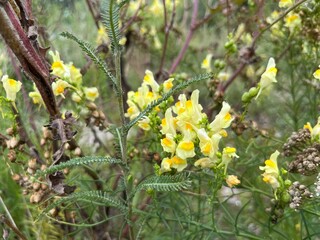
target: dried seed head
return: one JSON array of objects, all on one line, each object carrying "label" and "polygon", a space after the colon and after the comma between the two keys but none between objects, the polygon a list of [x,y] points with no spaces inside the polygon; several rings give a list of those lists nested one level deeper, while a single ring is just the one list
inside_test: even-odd
[{"label": "dried seed head", "polygon": [[6,129],[6,133],[10,136],[13,136],[14,134],[14,130],[11,126],[10,128]]},{"label": "dried seed head", "polygon": [[28,161],[28,167],[34,170],[37,169],[37,160],[38,159],[34,158]]},{"label": "dried seed head", "polygon": [[22,177],[18,174],[14,174],[13,176],[12,174],[12,178],[15,182],[19,182],[19,181],[21,178]]},{"label": "dried seed head", "polygon": [[12,137],[12,138],[6,141],[7,147],[7,148],[12,149],[16,148],[18,145],[19,141],[14,137]]},{"label": "dried seed head", "polygon": [[41,146],[44,146],[46,144],[46,140],[43,138],[41,138],[40,143]]},{"label": "dried seed head", "polygon": [[8,158],[10,162],[15,162],[16,160],[16,154],[15,150],[11,149],[10,149],[7,155]]},{"label": "dried seed head", "polygon": [[82,153],[80,148],[78,147],[74,150],[74,154],[77,156],[81,156]]},{"label": "dried seed head", "polygon": [[39,182],[34,182],[32,185],[33,189],[36,191],[38,191],[40,189],[41,185]]},{"label": "dried seed head", "polygon": [[89,102],[91,103],[87,104],[88,109],[92,111],[96,110],[97,108],[97,107],[93,102]]}]

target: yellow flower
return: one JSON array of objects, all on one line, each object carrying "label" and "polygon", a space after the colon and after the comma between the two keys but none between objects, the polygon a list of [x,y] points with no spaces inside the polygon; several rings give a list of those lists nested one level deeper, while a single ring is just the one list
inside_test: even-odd
[{"label": "yellow flower", "polygon": [[279,175],[279,171],[277,163],[277,159],[280,153],[277,151],[276,151],[269,157],[271,158],[265,161],[265,166],[260,166],[259,169],[264,171],[263,175],[262,173],[263,179],[263,181],[270,184],[273,188],[274,189],[278,188],[280,184],[279,183],[278,179]]},{"label": "yellow flower", "polygon": [[207,158],[202,158],[198,160],[194,163],[194,166],[204,168],[211,168],[215,166],[216,160],[206,157]]},{"label": "yellow flower", "polygon": [[205,71],[210,72],[212,71],[211,66],[211,64],[212,54],[207,54],[206,58],[202,61],[201,68],[207,70]]},{"label": "yellow flower", "polygon": [[149,11],[154,17],[159,16],[163,13],[163,6],[159,0],[154,0],[152,4],[149,9]]},{"label": "yellow flower", "polygon": [[92,87],[88,88],[86,87],[84,88],[84,92],[86,99],[88,99],[90,101],[95,101],[95,100],[99,95],[98,89],[96,87]]},{"label": "yellow flower", "polygon": [[146,70],[145,73],[145,75],[143,81],[153,89],[151,90],[155,93],[158,92],[159,88],[159,86],[157,82],[155,80],[153,74],[150,70]]},{"label": "yellow flower", "polygon": [[170,108],[168,108],[165,113],[165,117],[166,118],[162,119],[161,128],[161,133],[166,135],[169,134],[172,136],[175,136],[176,134],[176,129],[175,124],[176,120],[175,119],[172,115],[172,109]]},{"label": "yellow flower", "polygon": [[207,132],[203,128],[201,129],[197,129],[197,135],[200,141],[199,145],[200,149],[203,154],[203,155],[208,156],[211,158],[217,153],[219,147],[218,147],[220,139],[221,139],[221,135],[217,134],[214,134],[211,138],[209,137]]},{"label": "yellow flower", "polygon": [[65,98],[64,94],[65,88],[70,87],[70,84],[65,81],[64,81],[60,79],[60,80],[56,81],[58,82],[53,82],[52,85],[53,92],[55,96],[59,96],[60,95],[64,98]]},{"label": "yellow flower", "polygon": [[80,87],[82,83],[82,74],[80,73],[80,69],[76,68],[72,63],[67,67],[69,67],[70,75],[70,83],[72,83],[74,84],[78,87]]},{"label": "yellow flower", "polygon": [[180,172],[187,167],[187,161],[176,156],[175,156],[171,158],[164,158],[161,163],[161,173],[171,171],[171,168],[173,168],[177,169],[178,172]]},{"label": "yellow flower", "polygon": [[34,104],[44,104],[43,100],[35,84],[34,83],[33,87],[35,91],[29,93],[29,97],[31,97],[33,101]]},{"label": "yellow flower", "polygon": [[190,158],[195,156],[195,148],[194,143],[193,143],[191,134],[186,134],[183,139],[179,142],[177,147],[176,150],[176,155],[181,158],[184,159]]},{"label": "yellow flower", "polygon": [[174,140],[174,137],[170,134],[166,134],[166,137],[162,139],[161,140],[161,144],[165,152],[167,152],[174,153],[176,149],[176,144]]},{"label": "yellow flower", "polygon": [[176,117],[177,121],[177,123],[181,129],[182,131],[189,130],[187,125],[186,124],[196,125],[206,116],[202,111],[202,106],[198,103],[199,101],[199,90],[194,90],[191,95],[190,101],[189,99],[188,101],[184,93],[179,96],[179,102],[177,102],[173,108],[173,110],[178,116]]},{"label": "yellow flower", "polygon": [[319,64],[319,69],[316,70],[313,74],[314,78],[318,79],[319,81],[320,79],[320,66]]},{"label": "yellow flower", "polygon": [[54,54],[52,51],[49,51],[49,55],[51,55],[53,59],[53,62],[51,66],[52,72],[52,74],[58,76],[58,77],[63,79],[64,78],[67,71],[68,70],[66,65],[64,63],[60,58],[59,52],[57,50]]},{"label": "yellow flower", "polygon": [[272,58],[270,58],[268,62],[268,63],[267,67],[265,71],[261,76],[260,83],[259,82],[260,87],[259,91],[255,99],[257,99],[263,90],[267,88],[269,86],[274,82],[277,82],[276,78],[277,70],[275,62],[276,61]]},{"label": "yellow flower", "polygon": [[226,170],[228,166],[228,165],[233,158],[239,158],[239,157],[236,153],[236,148],[230,147],[226,147],[223,149],[222,156],[222,160],[220,164],[220,165],[224,165],[225,167],[225,172]]},{"label": "yellow flower", "polygon": [[124,46],[126,44],[127,40],[127,38],[126,37],[122,37],[119,41],[119,45]]},{"label": "yellow flower", "polygon": [[138,126],[144,130],[147,131],[151,130],[150,129],[150,120],[149,118],[145,116],[142,120],[138,121]]},{"label": "yellow flower", "polygon": [[164,81],[163,85],[164,93],[166,93],[173,87],[173,83],[172,83],[174,80],[174,78],[170,78],[168,79],[165,81]]},{"label": "yellow flower", "polygon": [[301,20],[300,16],[296,13],[293,13],[291,12],[285,17],[284,21],[285,19],[285,25],[288,29],[289,27],[290,32],[293,32],[295,29],[300,27],[301,25]]},{"label": "yellow flower", "polygon": [[228,175],[226,179],[226,181],[227,185],[231,188],[241,183],[240,182],[240,181],[237,176],[233,175]]},{"label": "yellow flower", "polygon": [[231,107],[230,106],[227,102],[223,102],[221,111],[219,113],[215,118],[210,124],[210,131],[215,134],[221,132],[223,134],[221,135],[225,135],[225,132],[222,132],[221,131],[221,130],[229,127],[234,119],[231,115],[230,112]]},{"label": "yellow flower", "polygon": [[13,79],[8,78],[8,75],[4,75],[1,80],[6,93],[6,98],[14,102],[15,101],[17,92],[20,91],[22,83]]},{"label": "yellow flower", "polygon": [[97,45],[107,44],[108,42],[108,35],[106,31],[104,26],[101,24],[99,27],[97,36],[96,41]]},{"label": "yellow flower", "polygon": [[282,8],[288,8],[292,6],[293,4],[292,0],[280,0],[279,3],[279,7]]},{"label": "yellow flower", "polygon": [[71,97],[74,102],[78,103],[82,100],[83,94],[81,91],[75,91],[77,92],[73,92]]}]

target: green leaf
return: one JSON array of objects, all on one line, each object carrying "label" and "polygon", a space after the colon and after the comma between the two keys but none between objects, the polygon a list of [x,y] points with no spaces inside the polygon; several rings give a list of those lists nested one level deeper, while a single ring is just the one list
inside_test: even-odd
[{"label": "green leaf", "polygon": [[76,42],[85,53],[91,58],[93,62],[97,64],[97,65],[111,80],[113,84],[113,85],[117,91],[117,93],[119,92],[117,87],[116,80],[112,73],[108,70],[108,68],[106,64],[96,53],[96,52],[92,46],[88,43],[82,40],[81,40],[74,35],[68,32],[64,32],[60,34],[62,36],[72,40]]},{"label": "green leaf", "polygon": [[82,192],[74,193],[66,197],[63,197],[54,202],[45,208],[38,218],[39,219],[45,214],[49,212],[52,209],[59,206],[76,202],[81,201],[89,201],[91,202],[99,205],[110,206],[117,208],[123,212],[126,212],[127,208],[120,200],[113,197],[108,196],[107,192],[101,191],[86,191]]},{"label": "green leaf", "polygon": [[119,40],[120,40],[119,19],[119,15],[120,15],[119,11],[119,7],[117,4],[116,0],[107,0],[103,2],[102,7],[102,12],[101,14],[103,21],[102,21],[108,33],[109,38],[111,42],[111,48],[113,52],[121,50],[120,49]]},{"label": "green leaf", "polygon": [[191,180],[185,175],[187,174],[178,174],[172,176],[168,175],[154,176],[149,177],[143,181],[138,185],[136,190],[138,191],[143,189],[145,190],[166,191],[178,191],[189,188],[191,184]]},{"label": "green leaf", "polygon": [[118,164],[122,164],[122,161],[119,159],[109,157],[95,156],[86,156],[88,157],[76,158],[70,159],[69,161],[60,163],[60,164],[52,166],[44,170],[38,170],[35,175],[35,178],[56,172],[63,169],[77,166],[81,166],[90,164],[95,163],[103,163]]}]

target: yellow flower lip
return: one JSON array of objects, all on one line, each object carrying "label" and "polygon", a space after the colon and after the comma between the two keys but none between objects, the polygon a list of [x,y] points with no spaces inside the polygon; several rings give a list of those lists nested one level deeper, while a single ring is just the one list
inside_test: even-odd
[{"label": "yellow flower lip", "polygon": [[8,81],[9,85],[13,87],[17,85],[17,81],[16,81],[13,79],[8,79]]},{"label": "yellow flower lip", "polygon": [[272,168],[276,168],[277,167],[274,161],[273,161],[269,159],[265,161],[265,165],[271,167]]},{"label": "yellow flower lip", "polygon": [[181,143],[180,147],[182,147],[180,148],[186,151],[189,151],[194,149],[194,143],[190,141],[186,141],[186,142]]},{"label": "yellow flower lip", "polygon": [[172,146],[172,141],[169,140],[171,139],[165,138],[163,139],[162,140],[162,141],[164,145],[169,147]]},{"label": "yellow flower lip", "polygon": [[185,160],[182,159],[176,156],[175,156],[171,159],[172,163],[177,164],[185,164]]}]

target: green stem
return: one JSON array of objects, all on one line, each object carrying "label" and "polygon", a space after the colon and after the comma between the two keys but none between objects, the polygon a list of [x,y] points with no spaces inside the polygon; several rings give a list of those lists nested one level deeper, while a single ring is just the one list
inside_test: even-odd
[{"label": "green stem", "polygon": [[[122,83],[121,72],[121,53],[118,49],[115,52],[116,81],[117,87],[119,91],[117,95],[120,115],[121,123],[120,133],[118,131],[121,150],[122,161],[126,166],[123,170],[126,183],[126,196],[130,196],[131,188],[131,181],[127,158],[127,132],[125,129],[126,123],[124,107]],[[129,197],[127,200],[128,213],[127,220],[128,227],[129,231],[129,238],[132,240],[134,239],[134,235],[133,228],[131,223],[132,211],[132,205],[131,200],[133,199]]]}]

